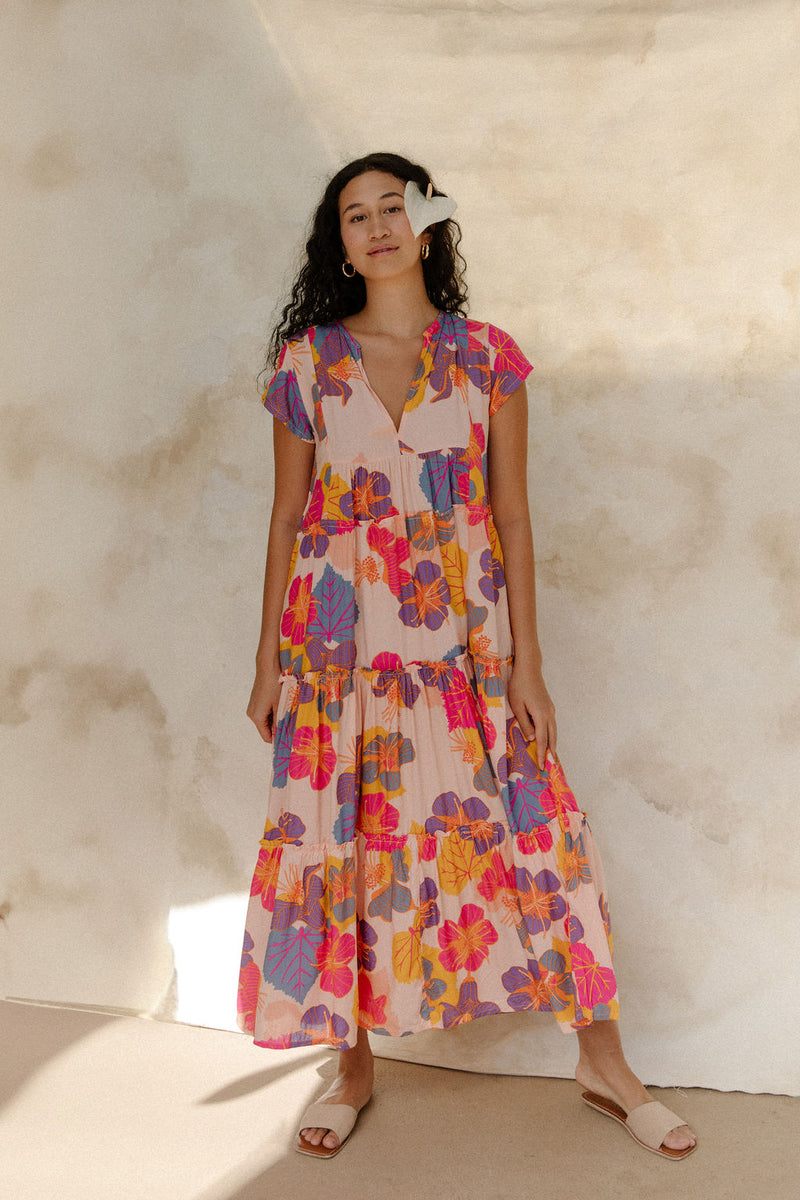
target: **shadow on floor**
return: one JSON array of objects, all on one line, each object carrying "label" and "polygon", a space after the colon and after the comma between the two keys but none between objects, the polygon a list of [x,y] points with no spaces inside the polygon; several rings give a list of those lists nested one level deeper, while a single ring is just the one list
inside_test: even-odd
[{"label": "shadow on floor", "polygon": [[1,1001],[0,1006],[0,1060],[3,1064],[0,1076],[0,1107],[6,1106],[18,1091],[42,1066],[114,1019],[113,1015],[46,1005]]},{"label": "shadow on floor", "polygon": [[[249,1095],[268,1087],[296,1071],[308,1071],[316,1060],[308,1057],[303,1060],[288,1061],[240,1078],[203,1098],[199,1103],[203,1105],[207,1105],[223,1103]],[[323,1047],[318,1058],[322,1068],[319,1072],[329,1083],[335,1075],[335,1065],[331,1064],[329,1070],[324,1069],[327,1052]]]},{"label": "shadow on floor", "polygon": [[[793,1167],[785,1152],[798,1112],[798,1102],[788,1097],[713,1092],[700,1089],[651,1089],[652,1095],[677,1111],[697,1130],[700,1145],[686,1160],[670,1161],[641,1149],[621,1127],[584,1106],[573,1081],[453,1072],[440,1068],[376,1059],[375,1093],[343,1151],[329,1161],[298,1154],[284,1135],[277,1160],[273,1135],[270,1165],[259,1169],[253,1160],[197,1196],[195,1200],[264,1200],[268,1197],[316,1200],[321,1193],[331,1200],[426,1200],[508,1200],[543,1192],[591,1200],[692,1200],[705,1195],[716,1200],[740,1200],[747,1195],[769,1195],[771,1200],[795,1200],[797,1193]],[[317,1073],[331,1079],[336,1065],[332,1062]]]}]

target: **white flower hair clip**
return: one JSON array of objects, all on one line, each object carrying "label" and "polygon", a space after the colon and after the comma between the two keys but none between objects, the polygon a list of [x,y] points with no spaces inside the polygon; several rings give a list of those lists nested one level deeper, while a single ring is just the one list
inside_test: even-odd
[{"label": "white flower hair clip", "polygon": [[433,185],[429,182],[425,197],[416,182],[410,179],[406,185],[404,194],[405,210],[413,233],[416,238],[431,225],[447,219],[455,212],[457,205],[453,199],[447,196],[432,196]]}]

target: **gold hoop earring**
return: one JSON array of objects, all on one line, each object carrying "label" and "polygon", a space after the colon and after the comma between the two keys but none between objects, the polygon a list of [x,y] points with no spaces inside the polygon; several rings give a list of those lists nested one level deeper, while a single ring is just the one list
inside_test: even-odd
[{"label": "gold hoop earring", "polygon": [[428,258],[430,251],[430,247],[429,243],[424,243],[421,248],[421,258],[424,260]]},{"label": "gold hoop earring", "polygon": [[[345,276],[349,279],[353,278],[356,274],[356,270],[352,263],[348,260],[342,263],[342,271]],[[351,269],[348,273],[347,267],[349,266]]]}]

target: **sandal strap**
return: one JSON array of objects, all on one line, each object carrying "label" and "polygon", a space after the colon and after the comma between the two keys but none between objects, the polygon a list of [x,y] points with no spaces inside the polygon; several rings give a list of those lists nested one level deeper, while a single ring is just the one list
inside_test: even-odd
[{"label": "sandal strap", "polygon": [[299,1125],[300,1129],[311,1127],[326,1128],[334,1131],[341,1143],[350,1132],[354,1126],[359,1110],[352,1106],[344,1104],[313,1102],[306,1110]]},{"label": "sandal strap", "polygon": [[626,1122],[634,1136],[651,1149],[658,1149],[662,1144],[667,1134],[677,1127],[685,1124],[684,1120],[661,1103],[654,1100],[640,1105],[628,1113]]}]

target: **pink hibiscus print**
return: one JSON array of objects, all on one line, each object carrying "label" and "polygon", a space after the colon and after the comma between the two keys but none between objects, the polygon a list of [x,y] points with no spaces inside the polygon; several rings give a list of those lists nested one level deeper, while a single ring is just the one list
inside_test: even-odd
[{"label": "pink hibiscus print", "polygon": [[614,972],[610,968],[601,966],[596,960],[589,947],[582,943],[571,946],[572,970],[576,983],[578,998],[582,1006],[592,1008],[596,1005],[608,1003],[616,994],[616,982]]},{"label": "pink hibiscus print", "polygon": [[332,731],[327,725],[313,726],[301,726],[296,731],[292,746],[289,768],[290,777],[297,779],[309,777],[312,788],[322,790],[331,779],[337,758],[336,753],[332,745]]},{"label": "pink hibiscus print", "polygon": [[373,837],[393,833],[397,830],[399,822],[399,810],[388,801],[386,795],[381,792],[363,796],[359,805],[356,828],[367,836]]},{"label": "pink hibiscus print", "polygon": [[386,994],[375,995],[370,976],[361,970],[358,974],[358,988],[359,1024],[367,1028],[386,1025],[386,1006],[388,999]]},{"label": "pink hibiscus print", "polygon": [[332,926],[326,933],[325,939],[317,949],[316,958],[320,976],[320,987],[340,998],[349,992],[353,983],[353,974],[350,966],[356,954],[356,940],[350,933],[341,934]]},{"label": "pink hibiscus print", "polygon": [[440,960],[443,966],[450,971],[465,970],[469,972],[475,971],[487,957],[491,945],[497,942],[498,934],[492,923],[485,917],[483,907],[471,904],[462,906],[458,921],[447,920],[437,934],[441,949]]},{"label": "pink hibiscus print", "polygon": [[312,595],[313,575],[309,574],[304,577],[297,576],[291,583],[287,605],[281,620],[281,632],[283,636],[288,637],[292,645],[302,644],[307,626],[314,618],[316,611],[316,602]]}]

